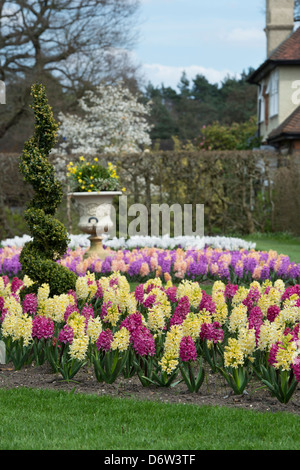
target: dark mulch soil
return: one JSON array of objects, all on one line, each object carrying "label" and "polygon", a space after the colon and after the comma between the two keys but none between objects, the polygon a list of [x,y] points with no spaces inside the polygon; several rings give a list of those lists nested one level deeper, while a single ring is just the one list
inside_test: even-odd
[{"label": "dark mulch soil", "polygon": [[254,377],[247,388],[246,393],[240,396],[234,395],[224,379],[218,374],[212,374],[206,373],[206,378],[198,393],[190,393],[184,383],[178,384],[174,387],[158,387],[154,386],[143,387],[136,375],[130,378],[119,377],[114,384],[99,383],[96,379],[93,368],[86,366],[78,372],[73,381],[65,382],[59,374],[54,374],[47,363],[37,368],[33,365],[26,367],[19,371],[15,371],[12,364],[0,365],[0,388],[22,388],[20,387],[71,391],[78,393],[95,394],[101,396],[108,395],[123,398],[132,398],[142,400],[153,400],[164,403],[175,403],[201,405],[223,406],[253,410],[261,412],[286,412],[300,415],[300,385],[296,390],[293,396],[288,404],[281,404],[276,397],[272,397],[269,391],[263,387],[261,383]]}]

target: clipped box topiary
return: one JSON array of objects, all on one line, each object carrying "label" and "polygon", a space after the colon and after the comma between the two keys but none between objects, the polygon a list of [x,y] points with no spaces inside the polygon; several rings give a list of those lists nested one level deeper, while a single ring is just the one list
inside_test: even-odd
[{"label": "clipped box topiary", "polygon": [[58,259],[62,257],[66,252],[69,240],[65,226],[54,217],[56,210],[62,199],[62,188],[60,183],[56,180],[54,167],[48,161],[49,154],[56,142],[58,126],[53,117],[52,109],[48,103],[45,88],[42,84],[34,84],[31,89],[31,94],[33,98],[33,105],[29,106],[33,109],[35,118],[35,131],[33,136],[25,143],[19,164],[19,168],[26,182],[32,185],[35,193],[26,210],[24,216],[29,228],[33,240],[25,244],[20,255],[20,262],[22,266],[23,273],[30,277],[34,284],[28,288],[22,289],[22,296],[29,292],[35,292],[44,283],[48,283],[50,287],[50,296],[59,295],[75,288],[77,276],[71,271],[57,263]]}]

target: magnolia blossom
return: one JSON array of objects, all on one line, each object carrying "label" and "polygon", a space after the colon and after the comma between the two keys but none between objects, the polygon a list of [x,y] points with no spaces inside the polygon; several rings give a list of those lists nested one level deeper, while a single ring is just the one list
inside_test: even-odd
[{"label": "magnolia blossom", "polygon": [[78,102],[81,109],[84,113],[84,117],[69,114],[59,113],[59,119],[61,123],[58,135],[63,138],[63,142],[60,146],[61,153],[64,153],[66,149],[71,149],[76,152],[93,155],[101,152],[114,154],[122,152],[129,153],[138,152],[141,146],[148,146],[152,144],[149,135],[151,128],[147,119],[150,113],[150,103],[144,104],[139,102],[137,97],[132,94],[122,83],[114,85],[107,85],[101,84],[97,86],[96,92],[90,91],[86,91],[84,95]]}]

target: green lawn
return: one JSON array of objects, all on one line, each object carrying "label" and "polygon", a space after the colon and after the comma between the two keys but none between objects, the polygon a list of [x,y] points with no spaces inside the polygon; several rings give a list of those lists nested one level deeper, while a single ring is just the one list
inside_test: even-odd
[{"label": "green lawn", "polygon": [[248,410],[177,404],[135,401],[131,399],[104,397],[63,392],[20,389],[0,390],[0,450],[71,450],[189,450],[285,450],[300,449],[300,421],[299,416],[284,413],[260,413]]},{"label": "green lawn", "polygon": [[256,243],[256,250],[268,251],[271,250],[277,251],[278,254],[288,255],[293,262],[300,263],[300,237],[293,237],[287,234],[252,234],[242,238],[248,241],[252,241]]}]

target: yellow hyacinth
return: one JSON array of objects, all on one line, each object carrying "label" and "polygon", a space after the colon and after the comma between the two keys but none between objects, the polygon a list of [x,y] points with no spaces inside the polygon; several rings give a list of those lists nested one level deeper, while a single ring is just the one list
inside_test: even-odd
[{"label": "yellow hyacinth", "polygon": [[244,355],[242,346],[238,341],[236,338],[229,338],[228,341],[228,346],[225,346],[224,355],[224,363],[225,367],[229,367],[238,368],[238,367],[243,365],[244,363]]},{"label": "yellow hyacinth", "polygon": [[127,328],[123,327],[121,329],[114,334],[112,343],[111,344],[111,349],[114,350],[118,349],[120,351],[125,351],[127,350],[130,343],[130,334]]},{"label": "yellow hyacinth", "polygon": [[71,359],[75,359],[81,361],[83,361],[86,357],[88,349],[89,339],[87,335],[83,335],[73,339],[72,343],[69,346],[69,354],[71,358]]}]

